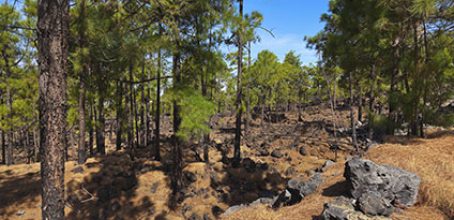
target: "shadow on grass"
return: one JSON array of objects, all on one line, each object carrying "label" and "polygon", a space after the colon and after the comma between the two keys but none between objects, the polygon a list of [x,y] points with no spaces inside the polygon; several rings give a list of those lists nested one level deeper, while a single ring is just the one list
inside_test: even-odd
[{"label": "shadow on grass", "polygon": [[7,207],[18,205],[23,205],[24,203],[28,203],[35,206],[41,192],[41,185],[40,176],[39,172],[30,173],[23,175],[19,176],[15,176],[11,175],[11,171],[7,170],[4,174],[0,174],[1,181],[0,182],[0,216],[13,216],[19,210],[15,210],[8,212],[6,210]]}]

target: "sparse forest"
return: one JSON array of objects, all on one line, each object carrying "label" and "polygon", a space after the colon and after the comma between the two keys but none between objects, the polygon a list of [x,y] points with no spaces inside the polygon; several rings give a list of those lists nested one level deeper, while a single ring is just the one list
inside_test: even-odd
[{"label": "sparse forest", "polygon": [[[188,219],[197,220],[220,219],[321,219],[325,220],[432,219],[453,219],[454,213],[454,0],[329,0],[326,13],[319,15],[322,28],[318,33],[305,36],[300,43],[315,56],[317,61],[308,63],[298,50],[288,50],[283,57],[268,49],[257,51],[255,47],[263,41],[280,37],[264,22],[270,18],[253,8],[259,1],[237,0],[72,0],[4,0],[0,4],[0,219]],[[304,29],[307,24],[302,20],[291,29]],[[304,1],[305,7],[311,8],[311,1]]]}]

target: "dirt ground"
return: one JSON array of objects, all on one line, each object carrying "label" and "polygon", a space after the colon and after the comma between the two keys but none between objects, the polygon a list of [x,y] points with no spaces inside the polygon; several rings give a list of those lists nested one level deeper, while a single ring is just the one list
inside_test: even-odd
[{"label": "dirt ground", "polygon": [[[185,162],[184,173],[185,186],[183,202],[174,209],[169,209],[170,189],[170,146],[167,141],[162,144],[163,161],[159,162],[148,160],[149,147],[138,149],[136,160],[132,161],[125,151],[114,152],[112,144],[114,140],[108,140],[108,155],[99,157],[90,158],[85,165],[79,166],[73,161],[66,162],[65,178],[66,194],[66,207],[65,212],[68,219],[216,219],[316,219],[323,209],[323,204],[330,201],[336,196],[345,194],[343,171],[343,163],[353,151],[348,134],[341,132],[336,141],[332,136],[332,118],[329,109],[323,106],[314,106],[306,109],[300,120],[296,112],[286,113],[274,121],[263,121],[258,118],[250,121],[243,138],[241,167],[235,168],[231,167],[229,159],[232,155],[234,117],[227,115],[221,115],[214,118],[214,131],[209,135],[212,141],[209,152],[210,162],[206,163],[201,160],[202,151],[195,143],[184,147]],[[374,161],[398,166],[416,172],[422,177],[421,200],[416,206],[399,212],[393,215],[393,219],[448,219],[454,199],[447,194],[454,195],[453,178],[454,162],[454,133],[439,134],[427,139],[388,138],[384,144],[375,146],[366,156]],[[41,206],[39,163],[0,167],[0,219],[39,219]],[[307,197],[299,204],[274,210],[263,206],[243,209],[229,216],[221,215],[228,207],[252,202],[261,197],[270,197],[283,190],[288,179],[298,176],[307,176],[329,159],[335,159],[335,154],[329,147],[334,141],[339,145],[338,162],[324,173],[325,181],[315,194]],[[349,121],[348,111],[339,109],[336,120],[337,128],[347,130]],[[435,179],[430,173],[431,169],[444,174]],[[444,165],[440,165],[440,157]]]}]

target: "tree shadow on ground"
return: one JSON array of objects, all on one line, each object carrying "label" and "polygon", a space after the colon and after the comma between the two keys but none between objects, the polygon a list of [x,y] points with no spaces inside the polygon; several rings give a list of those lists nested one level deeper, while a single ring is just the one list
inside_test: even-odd
[{"label": "tree shadow on ground", "polygon": [[0,175],[1,180],[0,181],[0,216],[14,216],[17,210],[9,211],[11,212],[6,211],[6,208],[11,206],[20,205],[27,203],[35,205],[38,199],[41,192],[41,183],[40,176],[39,172],[31,172],[24,175],[18,176],[14,176],[10,170],[8,170]]},{"label": "tree shadow on ground", "polygon": [[212,181],[211,187],[221,194],[221,198],[222,202],[230,206],[251,203],[260,198],[271,198],[275,196],[285,188],[287,181],[277,170],[275,170],[266,163],[258,163],[248,158],[243,158],[239,166],[232,166],[231,160],[224,164],[223,167],[225,174],[221,180],[217,181]]},{"label": "tree shadow on ground", "polygon": [[82,183],[75,180],[68,181],[67,191],[68,191],[67,205],[72,208],[71,212],[67,215],[68,219],[138,219],[144,216],[148,216],[154,214],[154,205],[149,197],[139,197],[136,192],[138,181],[136,168],[142,165],[132,161],[126,152],[115,152],[105,156],[99,162],[87,163],[86,167],[95,166],[100,166],[99,171],[84,177]]}]

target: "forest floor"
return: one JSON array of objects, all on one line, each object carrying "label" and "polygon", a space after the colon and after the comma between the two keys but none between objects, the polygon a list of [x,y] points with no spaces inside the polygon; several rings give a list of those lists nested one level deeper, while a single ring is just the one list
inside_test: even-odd
[{"label": "forest floor", "polygon": [[[332,200],[337,196],[347,194],[343,175],[344,163],[353,151],[348,133],[349,121],[347,109],[337,109],[337,128],[341,130],[337,140],[332,139],[332,118],[328,106],[321,105],[307,108],[299,120],[296,111],[270,117],[271,121],[252,120],[244,135],[242,150],[242,164],[237,168],[232,167],[229,160],[232,155],[232,141],[234,133],[234,117],[227,115],[218,116],[213,119],[214,129],[210,136],[212,143],[209,149],[209,163],[202,162],[202,149],[195,143],[184,148],[185,162],[184,172],[185,188],[183,201],[173,210],[169,209],[170,194],[170,145],[165,141],[162,146],[163,161],[159,162],[149,160],[149,148],[138,149],[137,157],[133,162],[126,151],[114,152],[113,140],[107,140],[109,146],[107,155],[89,159],[85,165],[79,166],[73,161],[66,162],[65,178],[66,194],[66,215],[68,219],[215,219],[317,219],[323,209],[323,204]],[[393,165],[417,173],[422,179],[419,201],[415,206],[395,213],[392,219],[447,219],[454,218],[454,148],[454,133],[450,130],[446,131],[428,131],[430,135],[427,139],[400,137],[387,137],[382,144],[376,145],[364,156],[376,162]],[[8,166],[0,166],[0,219],[39,219],[41,205],[39,163]],[[332,160],[336,157],[329,147],[335,141],[340,147],[337,162],[323,173],[325,180],[316,192],[295,205],[274,210],[263,205],[243,208],[233,214],[227,215],[222,214],[229,206],[250,203],[261,197],[270,197],[276,195],[284,189],[288,179],[298,176],[307,176],[320,167],[328,160]]]}]

